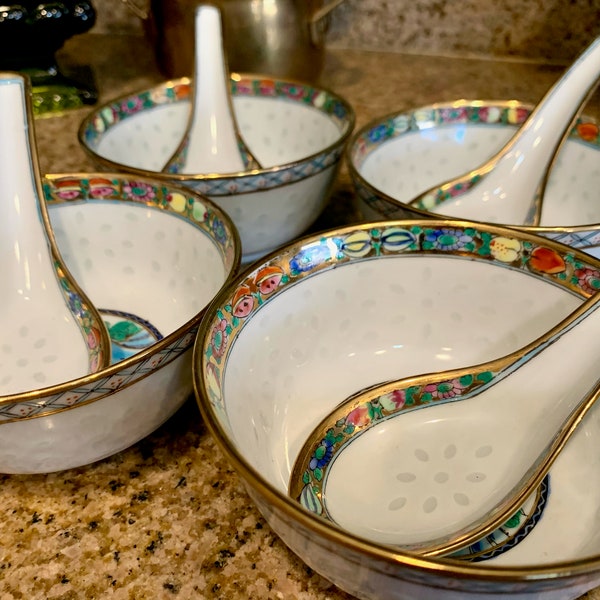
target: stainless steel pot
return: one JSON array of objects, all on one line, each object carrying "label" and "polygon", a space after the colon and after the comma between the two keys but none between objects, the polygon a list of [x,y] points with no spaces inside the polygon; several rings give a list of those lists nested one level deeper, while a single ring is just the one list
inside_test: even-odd
[{"label": "stainless steel pot", "polygon": [[[331,10],[344,0],[211,0],[222,10],[223,34],[229,69],[233,71],[260,73],[305,81],[317,81],[322,69],[324,58],[324,40]],[[142,0],[142,4],[133,0],[123,0],[144,22],[147,34],[154,45],[159,68],[169,78],[191,75],[193,71],[194,29],[194,9],[199,2],[195,0]]]}]

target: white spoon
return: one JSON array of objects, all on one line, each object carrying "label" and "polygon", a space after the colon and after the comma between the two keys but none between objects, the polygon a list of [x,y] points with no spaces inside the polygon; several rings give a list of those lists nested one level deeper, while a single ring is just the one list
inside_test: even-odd
[{"label": "white spoon", "polygon": [[600,293],[596,293],[546,334],[514,353],[480,365],[406,378],[373,386],[343,401],[310,434],[297,457],[290,477],[289,494],[308,509],[362,537],[411,550],[426,556],[447,555],[485,537],[509,519],[538,486],[569,439],[600,394],[598,359],[600,355]]},{"label": "white spoon", "polygon": [[600,73],[600,38],[596,38],[548,92],[512,138],[495,156],[476,169],[426,191],[409,201],[409,205],[451,217],[472,219],[493,223],[538,225],[540,221],[543,196],[551,164],[562,142],[569,133],[575,121],[597,84]]},{"label": "white spoon", "polygon": [[63,263],[55,242],[43,196],[35,145],[30,83],[26,77],[16,73],[0,72],[0,254],[2,261],[0,284],[1,311],[0,316],[0,399],[17,394],[62,383],[94,372],[108,365],[110,360],[110,341],[100,316],[76,283]]},{"label": "white spoon", "polygon": [[224,50],[220,8],[207,4],[199,4],[195,10],[195,62],[193,82],[192,109],[188,123],[180,144],[162,171],[174,173],[213,174],[235,173],[260,168],[259,164],[246,145],[239,132],[229,91],[230,81]]}]

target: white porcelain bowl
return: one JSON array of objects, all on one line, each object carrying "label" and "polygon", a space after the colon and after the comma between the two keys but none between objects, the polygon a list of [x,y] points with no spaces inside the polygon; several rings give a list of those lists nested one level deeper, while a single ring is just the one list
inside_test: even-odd
[{"label": "white porcelain bowl", "polygon": [[56,241],[67,266],[100,312],[111,337],[112,362],[109,367],[84,377],[26,393],[0,396],[0,473],[45,473],[84,465],[118,452],[148,435],[173,414],[192,393],[191,358],[193,342],[204,308],[240,265],[240,239],[228,216],[211,202],[189,190],[143,178],[131,179],[120,174],[48,174],[42,182]]},{"label": "white porcelain bowl", "polygon": [[[474,169],[491,157],[506,143],[531,112],[532,107],[516,101],[485,101],[461,100],[453,103],[432,105],[395,113],[373,120],[355,133],[348,145],[346,157],[361,211],[366,219],[443,217],[441,207],[424,210],[407,204],[416,196],[448,180]],[[519,223],[506,223],[587,251],[595,256],[600,256],[600,205],[596,200],[600,182],[600,171],[597,166],[600,157],[598,125],[589,117],[582,117],[565,143],[561,147],[549,172],[544,198],[540,226],[524,226]],[[468,218],[478,221],[485,221],[474,211]]]},{"label": "white porcelain bowl", "polygon": [[[396,378],[476,364],[515,351],[554,325],[600,287],[600,261],[586,254],[541,237],[503,227],[446,220],[423,220],[371,222],[306,237],[260,260],[226,285],[207,309],[198,333],[193,362],[196,396],[205,421],[248,487],[251,496],[274,530],[308,565],[346,591],[364,599],[501,598],[571,599],[600,583],[600,540],[595,532],[600,493],[595,474],[600,466],[600,408],[593,409],[552,469],[536,505],[514,533],[488,538],[458,558],[424,558],[346,530],[304,508],[288,494],[289,475],[303,442],[320,420],[349,395],[370,385]],[[510,438],[508,419],[485,432],[498,445]],[[358,489],[369,480],[359,468],[347,484]],[[374,456],[368,474],[384,467],[384,456]],[[405,464],[399,455],[398,470]]]},{"label": "white porcelain bowl", "polygon": [[240,233],[244,263],[252,260],[300,235],[316,220],[328,200],[344,148],[354,125],[354,111],[344,99],[328,91],[307,84],[263,77],[233,74],[232,79],[232,99],[240,130],[245,141],[263,168],[257,171],[218,175],[166,174],[162,169],[177,147],[185,130],[190,109],[190,81],[186,78],[171,81],[112,101],[93,110],[82,122],[79,132],[79,142],[100,168],[154,177],[163,181],[184,184],[211,198],[229,214]]}]

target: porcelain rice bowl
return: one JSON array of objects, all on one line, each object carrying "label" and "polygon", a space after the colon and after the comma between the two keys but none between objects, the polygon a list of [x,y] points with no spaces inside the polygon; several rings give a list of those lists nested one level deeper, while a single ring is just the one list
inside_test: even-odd
[{"label": "porcelain rice bowl", "polygon": [[[488,101],[461,100],[451,103],[442,103],[394,113],[375,119],[356,131],[348,145],[346,157],[361,212],[367,220],[434,217],[442,217],[433,205],[426,210],[407,204],[416,196],[446,181],[475,169],[501,149],[530,114],[532,107],[517,101]],[[600,184],[600,170],[596,167],[600,156],[599,127],[591,117],[581,116],[569,137],[559,150],[548,174],[540,226],[524,226],[518,223],[507,223],[600,256],[600,204],[595,201]],[[474,212],[468,219],[484,221]]]},{"label": "porcelain rice bowl", "polygon": [[20,394],[0,396],[0,473],[46,473],[85,465],[123,450],[149,434],[171,416],[192,393],[191,359],[193,343],[203,310],[240,265],[240,239],[229,217],[209,200],[184,188],[144,178],[132,179],[119,173],[49,174],[43,180],[45,198],[56,241],[67,267],[99,310],[111,339],[111,365],[89,376]]},{"label": "porcelain rice bowl", "polygon": [[[526,507],[498,531],[449,558],[424,558],[387,543],[377,542],[321,517],[318,504],[301,503],[288,494],[290,474],[300,448],[316,425],[346,397],[371,385],[398,378],[477,364],[510,353],[538,337],[600,288],[600,261],[583,252],[539,236],[504,227],[442,219],[368,222],[305,237],[255,262],[223,288],[208,308],[199,328],[193,361],[195,391],[203,418],[241,477],[261,512],[281,539],[312,568],[344,590],[360,598],[388,600],[494,598],[571,599],[600,584],[600,540],[596,533],[600,488],[596,474],[599,467],[600,408],[594,407],[552,468],[531,509]],[[383,450],[375,456],[366,455],[346,479],[352,489],[364,486],[372,471],[393,475],[404,468],[403,457]],[[489,439],[501,443],[507,435],[507,422],[488,430]],[[372,512],[401,509],[387,498],[378,498]],[[355,411],[348,416],[348,427],[378,415]],[[317,470],[329,459],[325,444],[309,468]],[[438,389],[431,394],[451,394],[451,389]]]},{"label": "porcelain rice bowl", "polygon": [[243,173],[205,175],[168,174],[161,171],[180,142],[185,129],[190,109],[190,80],[185,78],[166,82],[112,101],[95,109],[83,120],[79,132],[79,142],[100,168],[149,176],[185,185],[211,198],[231,216],[242,240],[243,261],[247,262],[300,235],[316,220],[328,200],[346,143],[354,125],[354,111],[344,99],[329,91],[302,83],[257,76],[232,74],[232,100],[241,135],[263,168]]}]

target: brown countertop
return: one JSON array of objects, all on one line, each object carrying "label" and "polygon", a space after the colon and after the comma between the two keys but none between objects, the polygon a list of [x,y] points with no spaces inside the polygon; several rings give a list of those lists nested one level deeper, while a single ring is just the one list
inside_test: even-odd
[{"label": "brown countertop", "polygon": [[[167,424],[132,448],[90,466],[54,474],[33,476],[0,476],[1,535],[0,548],[0,597],[4,599],[89,599],[109,597],[117,599],[210,598],[341,600],[349,599],[290,553],[257,512],[238,478],[212,440],[192,398]],[[371,118],[396,110],[438,101],[466,98],[519,99],[535,103],[561,73],[561,67],[522,63],[331,50],[322,77],[323,85],[344,95],[355,106],[358,127]],[[62,61],[92,65],[103,101],[163,79],[154,66],[152,52],[143,39],[89,34],[70,40],[59,56]],[[89,107],[57,117],[38,119],[36,125],[41,167],[44,172],[89,171],[94,169],[78,146],[76,135],[79,124]],[[329,206],[313,228],[318,229],[357,219],[347,173],[343,169]],[[585,596],[589,600],[600,600],[600,589]]]}]

